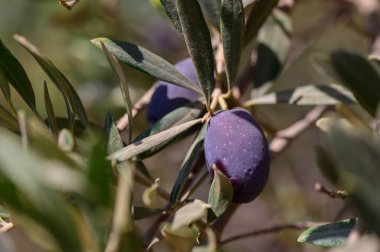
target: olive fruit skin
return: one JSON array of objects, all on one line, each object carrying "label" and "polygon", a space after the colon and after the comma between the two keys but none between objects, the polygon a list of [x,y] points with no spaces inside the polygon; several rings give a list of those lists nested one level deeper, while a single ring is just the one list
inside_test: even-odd
[{"label": "olive fruit skin", "polygon": [[232,201],[236,203],[247,203],[253,200],[260,194],[268,179],[269,173],[269,151],[267,142],[262,130],[256,121],[247,110],[240,108],[236,108],[229,110],[221,111],[217,113],[211,118],[206,132],[204,149],[207,166],[212,177],[214,173],[212,167],[214,163],[220,171],[229,178],[234,190],[234,193]]},{"label": "olive fruit skin", "polygon": [[[167,114],[180,107],[190,102],[197,100],[200,96],[200,94],[192,90],[187,89],[164,81],[158,81],[147,110],[147,117],[148,125],[151,126],[158,121]],[[176,63],[175,67],[179,72],[185,76],[196,85],[199,86],[195,68],[191,58],[187,58],[177,63]]]}]

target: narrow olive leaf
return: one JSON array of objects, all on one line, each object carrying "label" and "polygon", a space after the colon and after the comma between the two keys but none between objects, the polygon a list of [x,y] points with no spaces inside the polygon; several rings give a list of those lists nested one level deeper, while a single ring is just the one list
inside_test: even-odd
[{"label": "narrow olive leaf", "polygon": [[343,87],[339,85],[333,84],[327,85],[310,85],[298,87],[294,89],[286,90],[268,94],[248,101],[243,105],[246,107],[262,104],[280,104],[282,103],[296,105],[334,105],[340,103],[348,104],[352,104],[357,103],[353,95],[350,91]]},{"label": "narrow olive leaf", "polygon": [[178,228],[189,226],[189,225],[205,218],[208,210],[211,206],[200,200],[196,199],[177,210],[174,216],[171,226],[173,230],[180,229]]},{"label": "narrow olive leaf", "polygon": [[259,31],[257,39],[258,43],[257,49],[257,60],[253,75],[254,87],[268,90],[280,73],[281,73],[289,52],[291,43],[292,27],[291,19],[288,14],[280,10],[275,9],[272,14],[267,20]]},{"label": "narrow olive leaf", "polygon": [[202,119],[196,119],[191,121],[190,121],[171,128],[150,136],[139,141],[133,143],[127,146],[122,149],[111,154],[108,158],[114,160],[118,162],[122,162],[129,159],[150,149],[162,143],[170,140],[189,129],[193,126],[202,122]]},{"label": "narrow olive leaf", "polygon": [[243,0],[243,4],[244,8],[245,8],[250,5],[255,3],[259,0]]},{"label": "narrow olive leaf", "polygon": [[[134,142],[139,141],[147,137],[168,129],[174,126],[199,118],[204,110],[204,106],[200,101],[195,101],[179,108],[173,111],[166,115],[160,120],[154,124],[151,128],[147,130],[134,139]],[[155,154],[161,150],[166,147],[178,138],[182,137],[182,134],[177,137],[170,139],[136,156],[135,160],[141,160],[149,157]]]},{"label": "narrow olive leaf", "polygon": [[128,116],[128,136],[129,136],[128,140],[128,144],[131,142],[132,138],[132,104],[129,92],[129,90],[126,78],[124,73],[119,63],[116,59],[108,50],[101,41],[102,49],[118,78],[121,91],[123,96],[126,109]]},{"label": "narrow olive leaf", "polygon": [[210,104],[211,96],[215,86],[214,71],[215,62],[214,61],[214,57],[210,34],[199,4],[197,0],[176,0],[178,12],[180,17],[181,25],[188,50],[196,69],[198,79],[204,93],[208,105]]},{"label": "narrow olive leaf", "polygon": [[239,66],[243,40],[245,25],[243,4],[241,0],[222,0],[221,13],[221,36],[223,44],[224,57],[226,69],[228,87],[230,91],[233,84],[237,75]]},{"label": "narrow olive leaf", "polygon": [[46,82],[45,80],[44,85],[44,100],[48,123],[50,128],[54,134],[58,134],[59,129],[58,128],[58,127],[54,110],[50,97]]},{"label": "narrow olive leaf", "polygon": [[101,42],[108,49],[110,53],[114,55],[117,59],[126,64],[132,67],[150,75],[158,79],[169,82],[175,85],[190,89],[202,94],[201,90],[188,79],[177,71],[174,66],[162,58],[140,46],[128,42],[124,42],[115,40],[111,40],[106,38],[97,38],[90,41],[95,45],[95,46],[101,48]]},{"label": "narrow olive leaf", "polygon": [[349,219],[341,221],[327,224],[312,228],[309,229],[300,234],[298,238],[298,242],[306,242],[325,248],[330,248],[339,246],[345,244],[350,233],[354,227],[356,223],[356,219]]},{"label": "narrow olive leaf", "polygon": [[205,123],[200,130],[188,151],[181,166],[181,169],[176,180],[170,195],[170,204],[175,205],[182,192],[183,187],[191,172],[194,166],[195,161],[202,152],[206,129],[207,129],[207,123]]},{"label": "narrow olive leaf", "polygon": [[14,131],[18,132],[19,131],[19,127],[17,119],[6,109],[2,106],[0,104],[0,126],[2,126]]},{"label": "narrow olive leaf", "polygon": [[169,17],[177,31],[181,34],[182,34],[182,29],[177,9],[176,2],[175,0],[160,0],[162,6],[168,17]]},{"label": "narrow olive leaf", "polygon": [[340,76],[343,80],[345,85],[350,89],[351,89],[359,103],[372,115],[375,115],[378,104],[380,100],[380,75],[369,61],[369,60],[359,55],[352,52],[341,50],[337,50],[331,54],[331,61],[335,69]]},{"label": "narrow olive leaf", "polygon": [[221,1],[219,0],[199,0],[199,3],[204,14],[206,18],[211,24],[211,25],[217,29],[220,29],[220,25],[221,7]]},{"label": "narrow olive leaf", "polygon": [[[35,95],[31,83],[24,69],[17,59],[16,59],[0,39],[0,69],[1,71],[9,82],[15,89],[34,112],[38,111],[36,108]],[[6,90],[4,94],[7,97],[8,94],[10,98],[9,88],[3,87],[2,85],[2,91]]]},{"label": "narrow olive leaf", "polygon": [[79,96],[72,85],[66,77],[62,73],[49,59],[42,55],[36,47],[29,41],[26,38],[19,35],[15,35],[14,38],[34,57],[37,62],[56,86],[64,97],[68,112],[69,119],[71,120],[73,125],[75,116],[77,114],[80,120],[85,127],[89,126],[88,125],[88,120],[86,112]]},{"label": "narrow olive leaf", "polygon": [[214,176],[209,193],[208,202],[211,206],[211,207],[208,211],[207,221],[210,223],[211,222],[222,215],[227,209],[231,203],[233,195],[233,188],[231,183],[227,177],[216,168],[216,165],[213,165]]},{"label": "narrow olive leaf", "polygon": [[9,103],[11,99],[10,88],[9,83],[3,70],[0,67],[0,88],[4,96],[8,103]]},{"label": "narrow olive leaf", "polygon": [[133,211],[133,215],[135,220],[139,220],[151,217],[156,216],[160,214],[165,210],[163,209],[152,209],[144,207],[137,207],[135,206]]},{"label": "narrow olive leaf", "polygon": [[259,30],[273,10],[276,7],[279,0],[271,0],[263,1],[265,0],[260,0],[255,3],[255,4],[248,18],[246,27],[246,31],[244,37],[244,45],[246,45],[254,38],[255,38],[258,33]]},{"label": "narrow olive leaf", "polygon": [[105,142],[107,145],[107,151],[109,154],[117,151],[123,148],[124,146],[122,139],[115,124],[111,114],[109,113],[111,112],[107,112],[105,122],[105,133],[104,131],[105,138]]}]

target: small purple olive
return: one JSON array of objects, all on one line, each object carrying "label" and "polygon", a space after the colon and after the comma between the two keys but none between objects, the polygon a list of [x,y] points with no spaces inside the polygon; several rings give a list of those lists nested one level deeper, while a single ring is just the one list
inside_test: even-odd
[{"label": "small purple olive", "polygon": [[213,176],[213,172],[212,168],[213,164],[226,176],[228,177],[234,189],[233,202],[238,203],[247,203],[253,200],[260,194],[268,179],[269,173],[269,151],[267,142],[262,130],[256,121],[247,110],[240,108],[235,108],[230,110],[221,111],[217,113],[210,119],[205,138],[205,144],[204,148],[207,166],[211,175]]},{"label": "small purple olive", "polygon": [[[168,82],[162,81],[158,81],[154,92],[147,110],[147,117],[148,125],[151,126],[167,114],[180,107],[190,102],[197,100],[201,96],[197,92],[184,88],[175,85]],[[191,58],[187,58],[175,64],[175,67],[179,72],[185,76],[196,85],[199,86],[199,83],[197,78],[196,71]]]}]

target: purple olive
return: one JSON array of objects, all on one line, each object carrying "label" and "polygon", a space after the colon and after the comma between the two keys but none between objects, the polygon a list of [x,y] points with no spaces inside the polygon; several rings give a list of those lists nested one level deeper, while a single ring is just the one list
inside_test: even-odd
[{"label": "purple olive", "polygon": [[213,172],[212,168],[213,164],[225,175],[228,177],[234,189],[233,202],[238,203],[247,203],[255,199],[260,193],[268,180],[269,172],[269,153],[267,141],[261,129],[256,121],[247,110],[240,108],[236,108],[229,110],[221,111],[217,113],[210,119],[205,138],[205,154],[207,166],[211,175],[213,176]]},{"label": "purple olive", "polygon": [[[184,88],[175,85],[168,82],[163,81],[159,81],[156,83],[156,87],[147,110],[147,118],[149,126],[151,126],[167,114],[176,109],[190,102],[197,100],[201,96],[197,92]],[[199,86],[199,83],[197,79],[196,71],[191,58],[186,58],[175,65],[176,69],[185,76],[196,85]]]}]

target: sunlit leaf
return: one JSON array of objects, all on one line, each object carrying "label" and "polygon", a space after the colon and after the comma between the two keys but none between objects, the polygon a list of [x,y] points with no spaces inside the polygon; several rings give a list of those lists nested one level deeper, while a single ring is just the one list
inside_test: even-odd
[{"label": "sunlit leaf", "polygon": [[[151,136],[165,130],[169,129],[174,126],[187,122],[200,117],[204,109],[204,105],[199,101],[195,101],[179,108],[173,111],[166,115],[152,126],[152,127],[144,132],[134,139],[134,142],[139,141],[149,136]],[[165,141],[158,145],[136,156],[136,160],[141,160],[151,156],[155,154],[160,151],[174,141],[177,138],[173,138]],[[180,137],[181,135],[177,136]]]},{"label": "sunlit leaf", "polygon": [[170,195],[170,202],[173,206],[176,203],[182,192],[183,187],[191,172],[194,166],[194,163],[198,157],[201,154],[207,126],[207,124],[204,124],[198,133],[190,148],[189,149],[181,166],[181,169],[176,180]]},{"label": "sunlit leaf", "polygon": [[70,131],[66,129],[63,129],[59,132],[58,137],[58,146],[65,152],[69,152],[73,150],[75,145],[74,138]]},{"label": "sunlit leaf", "polygon": [[101,48],[101,43],[103,43],[108,50],[119,60],[124,63],[130,66],[161,80],[166,81],[179,86],[190,89],[202,94],[199,88],[195,85],[187,78],[178,72],[173,65],[168,62],[155,54],[151,52],[140,46],[127,42],[112,40],[105,38],[97,38],[90,41],[97,47]]},{"label": "sunlit leaf", "polygon": [[156,180],[153,185],[145,189],[143,193],[143,201],[146,206],[152,209],[157,209],[158,207],[158,197],[159,197],[157,189],[158,189],[160,185],[159,182],[161,180],[157,179]]},{"label": "sunlit leaf", "polygon": [[202,121],[202,119],[196,119],[191,121],[190,121],[171,128],[150,136],[139,141],[133,143],[116,152],[112,153],[108,158],[114,160],[118,162],[122,162],[144,152],[165,142],[169,141],[183,132],[184,132]]},{"label": "sunlit leaf", "polygon": [[349,235],[351,231],[354,227],[356,223],[356,219],[349,219],[341,221],[327,224],[309,229],[303,232],[298,238],[298,242],[306,242],[322,247],[326,248],[335,247],[345,244]]},{"label": "sunlit leaf", "polygon": [[222,215],[227,209],[230,205],[232,201],[233,195],[233,188],[231,183],[227,177],[217,169],[215,165],[213,167],[214,172],[214,176],[209,193],[208,202],[211,206],[208,212],[208,222],[211,222]]},{"label": "sunlit leaf", "polygon": [[[6,78],[32,110],[36,112],[35,95],[30,81],[24,69],[17,59],[16,59],[0,39],[0,67],[1,75]],[[2,85],[2,90],[5,96],[6,97],[10,97],[9,88],[6,87],[6,85]]]},{"label": "sunlit leaf", "polygon": [[214,72],[215,63],[214,61],[214,57],[210,34],[207,25],[205,21],[198,1],[190,0],[176,0],[179,15],[182,29],[189,53],[192,59],[196,69],[198,79],[206,99],[207,104],[210,104],[211,95],[215,87]]},{"label": "sunlit leaf", "polygon": [[100,42],[103,50],[109,62],[112,67],[118,78],[120,87],[124,100],[125,106],[128,116],[128,134],[129,138],[128,139],[128,143],[130,143],[132,139],[132,104],[129,92],[127,81],[123,71],[119,63],[116,59],[108,50],[104,45],[102,42]]},{"label": "sunlit leaf", "polygon": [[245,25],[243,4],[241,0],[222,0],[221,17],[221,36],[223,44],[223,49],[226,69],[227,81],[230,90],[234,82],[238,71],[243,40]]},{"label": "sunlit leaf", "polygon": [[310,85],[298,87],[294,89],[281,91],[274,93],[270,93],[266,95],[253,99],[249,101],[243,105],[247,107],[262,104],[278,104],[282,103],[296,105],[332,105],[340,103],[350,104],[357,103],[354,97],[350,91],[339,85],[330,84],[328,85]]},{"label": "sunlit leaf", "polygon": [[172,246],[175,251],[184,252],[189,251],[197,244],[196,235],[192,229],[188,227],[183,227],[174,229],[171,225],[166,225],[161,231],[162,234],[165,240]]},{"label": "sunlit leaf", "polygon": [[206,217],[207,213],[208,210],[211,206],[202,201],[201,201],[197,199],[192,202],[189,203],[177,210],[174,216],[171,227],[174,230],[184,227],[188,226],[193,223],[198,221],[201,220]]}]

